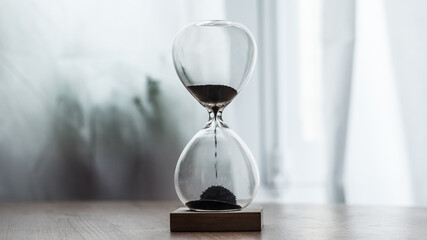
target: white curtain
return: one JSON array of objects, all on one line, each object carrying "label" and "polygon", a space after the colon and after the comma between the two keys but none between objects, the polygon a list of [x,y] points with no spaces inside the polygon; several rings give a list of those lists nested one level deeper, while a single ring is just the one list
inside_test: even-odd
[{"label": "white curtain", "polygon": [[282,149],[283,175],[285,186],[279,201],[301,202],[345,202],[345,194],[343,186],[343,180],[351,93],[355,36],[355,1],[326,0],[322,1],[309,0],[291,1],[277,1],[278,5],[277,31],[279,39],[278,44],[279,54],[278,58],[279,72],[278,83],[280,94],[277,109],[281,123],[279,127],[280,138],[280,148]]},{"label": "white curtain", "polygon": [[425,12],[427,5],[425,1],[348,0],[298,1],[278,1],[279,65],[279,83],[282,94],[277,110],[281,112],[281,145],[285,149],[282,158],[284,168],[283,175],[287,181],[279,201],[334,202],[361,204],[427,205],[427,191],[423,184],[427,179],[427,147],[426,112],[427,70],[427,16]]},{"label": "white curtain", "polygon": [[425,145],[427,144],[426,119],[427,100],[425,96],[427,88],[427,43],[426,39],[427,17],[424,10],[427,6],[426,1],[387,1],[359,1],[357,10],[358,14],[358,33],[360,37],[357,41],[355,70],[353,91],[355,96],[352,106],[352,113],[349,144],[347,178],[349,185],[349,196],[352,201],[360,203],[381,203],[423,206],[427,205],[426,190],[424,184],[427,180],[427,158]]}]

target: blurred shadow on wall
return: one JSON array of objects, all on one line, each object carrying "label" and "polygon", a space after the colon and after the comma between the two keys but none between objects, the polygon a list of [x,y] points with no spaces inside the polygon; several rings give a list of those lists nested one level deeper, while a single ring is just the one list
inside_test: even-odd
[{"label": "blurred shadow on wall", "polygon": [[[24,159],[15,159],[20,157],[13,145],[19,143],[12,141],[2,145],[12,147],[0,152],[2,162],[34,159],[34,165],[29,168],[15,170],[24,172],[23,183],[16,184],[13,178],[18,176],[9,176],[9,181],[3,182],[3,193],[0,199],[5,200],[61,200],[84,199],[171,199],[176,197],[173,187],[173,178],[175,163],[182,148],[173,120],[168,121],[166,113],[169,100],[163,96],[157,80],[147,76],[145,93],[131,97],[127,95],[121,96],[113,89],[110,99],[102,104],[92,104],[81,98],[82,94],[70,87],[59,87],[53,105],[42,104],[46,107],[52,106],[53,111],[45,111],[43,121],[47,121],[47,131],[33,129],[37,124],[26,123],[22,135],[14,135],[15,139],[25,138],[28,134],[48,140],[37,145],[33,148],[41,148],[34,151],[40,153],[37,157],[25,154]],[[31,119],[29,113],[24,110],[17,113],[16,119]],[[24,126],[12,124],[13,128],[19,129]],[[26,103],[28,108],[32,107],[31,101]],[[23,197],[20,192],[28,191]],[[8,171],[5,163],[3,171]]]},{"label": "blurred shadow on wall", "polygon": [[[0,108],[0,200],[7,201],[41,200],[102,199],[176,199],[173,183],[174,169],[180,152],[198,127],[195,123],[203,123],[194,109],[196,103],[182,86],[173,70],[170,51],[174,36],[181,26],[180,19],[186,19],[186,6],[177,1],[141,1],[105,2],[101,4],[91,1],[67,2],[33,2],[25,5],[18,1],[11,0],[0,2]],[[191,112],[191,119],[185,116]]]}]

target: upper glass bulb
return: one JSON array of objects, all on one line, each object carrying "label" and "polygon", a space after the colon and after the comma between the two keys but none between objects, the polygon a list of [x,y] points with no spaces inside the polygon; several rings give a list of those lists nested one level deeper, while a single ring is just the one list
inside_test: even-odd
[{"label": "upper glass bulb", "polygon": [[256,59],[256,45],[252,34],[242,25],[237,23],[226,21],[206,21],[193,24],[178,33],[173,45],[173,53],[174,65],[177,73],[182,82],[196,99],[204,106],[210,108],[216,107],[221,109],[231,102],[231,101],[244,86],[250,77],[253,71]]}]

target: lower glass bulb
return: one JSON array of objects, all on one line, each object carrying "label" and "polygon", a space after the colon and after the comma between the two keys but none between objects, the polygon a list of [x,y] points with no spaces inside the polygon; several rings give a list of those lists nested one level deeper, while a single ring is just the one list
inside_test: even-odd
[{"label": "lower glass bulb", "polygon": [[225,125],[220,118],[212,118],[206,127],[198,132],[187,145],[183,151],[177,163],[175,174],[175,186],[179,199],[188,207],[193,210],[205,211],[214,210],[238,210],[246,207],[254,198],[259,185],[259,177],[257,165],[252,154],[249,149],[236,133]]}]

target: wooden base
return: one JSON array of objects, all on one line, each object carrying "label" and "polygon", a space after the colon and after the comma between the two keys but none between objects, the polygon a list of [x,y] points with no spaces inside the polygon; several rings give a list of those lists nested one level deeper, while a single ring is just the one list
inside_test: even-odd
[{"label": "wooden base", "polygon": [[170,230],[173,232],[192,232],[215,231],[261,231],[263,226],[262,221],[262,208],[248,208],[238,211],[210,211],[202,212],[192,211],[185,207],[182,207],[170,213]]}]

